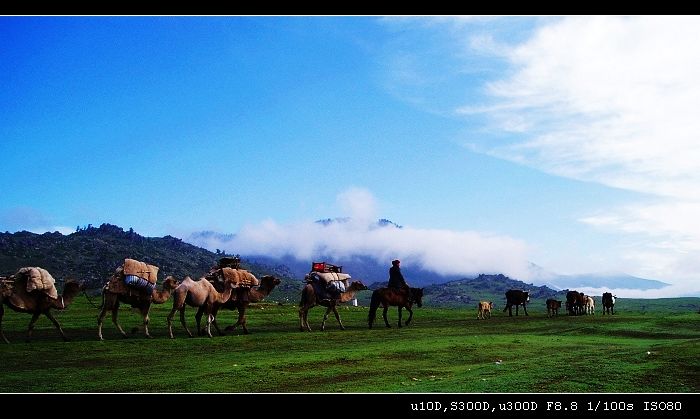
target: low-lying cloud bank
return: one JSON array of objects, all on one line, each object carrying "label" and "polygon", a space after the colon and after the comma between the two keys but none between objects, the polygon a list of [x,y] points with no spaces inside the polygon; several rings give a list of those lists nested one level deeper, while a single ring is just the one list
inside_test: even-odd
[{"label": "low-lying cloud bank", "polygon": [[209,249],[224,249],[230,252],[252,255],[267,255],[273,257],[292,256],[300,260],[310,260],[319,255],[327,255],[339,258],[346,258],[355,255],[367,255],[382,263],[396,258],[410,260],[412,265],[418,265],[427,270],[446,275],[473,273],[502,273],[515,278],[526,279],[530,277],[527,246],[523,241],[505,236],[489,235],[471,231],[456,231],[405,227],[399,228],[390,224],[382,225],[352,219],[324,224],[309,221],[283,225],[271,220],[256,224],[246,225],[236,234],[228,237],[214,236],[192,237],[191,242]]}]

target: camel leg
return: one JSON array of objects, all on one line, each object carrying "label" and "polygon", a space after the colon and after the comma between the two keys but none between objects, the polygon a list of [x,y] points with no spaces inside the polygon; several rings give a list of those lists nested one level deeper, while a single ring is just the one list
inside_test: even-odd
[{"label": "camel leg", "polygon": [[218,325],[217,318],[217,316],[219,308],[215,306],[212,311],[212,314],[213,318],[212,323],[217,332],[219,336],[223,336],[226,334],[221,331],[221,330]]},{"label": "camel leg", "polygon": [[408,312],[409,312],[409,316],[405,323],[405,325],[409,325],[412,320],[413,313],[412,309],[407,306],[408,307],[405,307]]},{"label": "camel leg", "polygon": [[303,307],[300,307],[298,314],[299,316],[299,329],[302,333],[305,329],[304,330],[303,312]]},{"label": "camel leg", "polygon": [[115,325],[124,338],[127,338],[128,336],[122,328],[118,322],[118,309],[119,307],[120,306],[116,305],[112,307],[112,320]]},{"label": "camel leg", "polygon": [[340,326],[341,330],[345,330],[336,307],[337,306],[333,306],[333,311],[336,318]]},{"label": "camel leg", "polygon": [[205,330],[201,328],[201,319],[203,315],[204,311],[204,306],[200,306],[198,309],[196,315],[195,313],[195,317],[197,332],[198,336],[200,336],[204,335]]},{"label": "camel leg", "polygon": [[387,314],[389,306],[387,305],[386,304],[383,308],[383,318],[385,322],[386,327],[391,328],[391,327],[388,321]]},{"label": "camel leg", "polygon": [[39,317],[41,313],[39,312],[35,312],[37,313],[33,313],[33,314],[28,327],[28,332],[26,340],[28,343],[31,339],[32,335],[35,324]]},{"label": "camel leg", "polygon": [[325,329],[325,323],[328,317],[328,316],[332,309],[332,306],[328,306],[324,315],[321,326],[321,331],[324,331]]},{"label": "camel leg", "polygon": [[306,326],[306,330],[311,331],[311,327],[309,324],[309,309],[308,307],[304,313],[304,323]]},{"label": "camel leg", "polygon": [[402,321],[401,323],[402,317],[402,312],[403,308],[402,306],[398,306],[398,327],[401,328],[402,326]]},{"label": "camel leg", "polygon": [[48,319],[52,322],[59,332],[64,341],[66,341],[66,342],[70,340],[65,334],[62,328],[57,320],[49,310],[45,314]]},{"label": "camel leg", "polygon": [[211,313],[207,313],[207,320],[206,333],[209,338],[213,338],[212,334],[211,333],[211,326],[213,315],[212,317]]},{"label": "camel leg", "polygon": [[241,306],[238,307],[239,317],[237,321],[236,325],[240,324],[243,329],[245,335],[249,334],[249,332],[247,328],[247,317],[246,315],[247,303],[241,303]]},{"label": "camel leg", "polygon": [[177,309],[173,307],[167,317],[167,322],[169,337],[174,340],[174,337],[172,325],[172,320]]},{"label": "camel leg", "polygon": [[5,343],[9,344],[9,341],[5,336],[2,329],[2,321],[4,314],[4,306],[0,300],[0,336],[3,340]]},{"label": "camel leg", "polygon": [[193,335],[188,328],[186,323],[185,312],[186,307],[184,305],[179,309],[180,315],[180,320],[182,325],[189,337],[193,337]]},{"label": "camel leg", "polygon": [[143,323],[145,331],[145,334],[147,338],[153,338],[150,334],[148,328],[148,327],[150,320],[149,315],[149,311],[150,307],[145,307],[140,310],[143,317]]},{"label": "camel leg", "polygon": [[97,324],[98,326],[98,336],[99,340],[103,341],[104,339],[102,333],[102,328],[105,315],[106,317],[107,307],[105,302],[103,302],[103,305],[101,310],[98,316]]},{"label": "camel leg", "polygon": [[300,308],[300,323],[301,321],[300,330],[303,331],[305,329],[310,332],[312,331],[308,321],[308,313],[311,307],[307,306]]}]

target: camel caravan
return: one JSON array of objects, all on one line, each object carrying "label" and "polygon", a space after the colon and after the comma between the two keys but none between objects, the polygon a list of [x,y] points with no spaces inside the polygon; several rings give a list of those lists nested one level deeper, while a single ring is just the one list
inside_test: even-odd
[{"label": "camel caravan", "polygon": [[[181,281],[173,276],[167,276],[158,288],[159,267],[128,258],[114,272],[102,288],[102,302],[97,320],[97,335],[103,341],[103,321],[109,311],[118,332],[124,337],[128,336],[118,321],[120,304],[125,304],[139,311],[143,319],[143,330],[146,337],[152,338],[149,329],[149,314],[152,304],[163,304],[172,299],[172,307],[167,316],[168,337],[175,338],[173,319],[177,311],[186,336],[195,336],[188,327],[186,319],[187,306],[195,308],[196,335],[212,337],[212,325],[219,335],[224,335],[217,322],[217,315],[222,308],[238,312],[237,321],[223,330],[232,331],[239,327],[248,335],[247,312],[250,303],[262,302],[280,283],[280,279],[267,275],[257,278],[250,272],[240,267],[240,257],[224,257],[205,274],[195,280],[188,276]],[[51,321],[64,340],[69,340],[51,310],[65,310],[79,293],[84,291],[83,283],[70,280],[64,283],[62,293],[58,293],[55,280],[48,271],[39,267],[23,267],[14,274],[0,279],[0,336],[5,343],[9,343],[3,332],[2,323],[5,305],[14,311],[33,314],[26,333],[28,341],[31,337],[36,322],[42,313]],[[320,327],[322,332],[332,311],[341,330],[345,329],[337,309],[337,305],[355,300],[358,292],[370,289],[360,281],[355,280],[339,266],[324,262],[313,262],[309,273],[305,276],[298,311],[300,331],[312,331],[308,319],[308,311],[316,305],[326,307]],[[412,305],[422,306],[423,288],[410,288],[405,283],[400,287],[382,287],[373,291],[368,314],[368,327],[372,328],[378,308],[382,307],[385,326],[390,327],[386,312],[390,306],[398,306],[398,326],[402,328],[402,309],[406,309],[410,315],[404,324],[408,325],[413,317]],[[566,309],[569,315],[595,314],[594,298],[575,291],[569,291],[566,296]],[[517,317],[519,304],[523,306],[524,315],[528,315],[526,305],[530,300],[528,291],[510,290],[506,294],[506,311],[512,316],[511,308],[515,304]],[[477,319],[490,319],[494,306],[492,301],[479,301]],[[557,316],[563,302],[549,298],[546,303],[548,317]],[[606,292],[602,298],[603,314],[612,312],[616,297]],[[201,318],[206,315],[204,326]]]}]

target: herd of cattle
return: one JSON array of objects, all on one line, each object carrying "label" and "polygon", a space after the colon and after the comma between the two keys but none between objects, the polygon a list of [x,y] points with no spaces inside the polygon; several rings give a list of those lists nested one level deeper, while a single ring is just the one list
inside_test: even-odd
[{"label": "herd of cattle", "polygon": [[[578,291],[573,290],[567,292],[565,307],[569,315],[595,314],[595,301],[592,296],[588,296]],[[530,299],[529,292],[520,290],[511,289],[505,293],[506,301],[506,305],[502,311],[508,311],[510,317],[512,314],[512,309],[514,305],[517,317],[519,306],[522,306],[526,316],[528,315],[526,305]],[[616,297],[609,292],[602,294],[602,300],[603,314],[614,314],[614,306]],[[491,316],[491,311],[493,308],[493,302],[487,301],[480,301],[477,306],[478,310],[477,319],[484,319]],[[557,316],[562,305],[562,301],[553,299],[546,299],[546,305],[548,317]]]}]

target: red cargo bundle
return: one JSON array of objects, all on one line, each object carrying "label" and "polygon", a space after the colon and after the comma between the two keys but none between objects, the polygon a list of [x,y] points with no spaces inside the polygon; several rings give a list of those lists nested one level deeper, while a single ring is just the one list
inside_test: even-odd
[{"label": "red cargo bundle", "polygon": [[311,271],[314,272],[330,272],[341,273],[342,271],[342,266],[338,266],[325,262],[313,262]]}]

